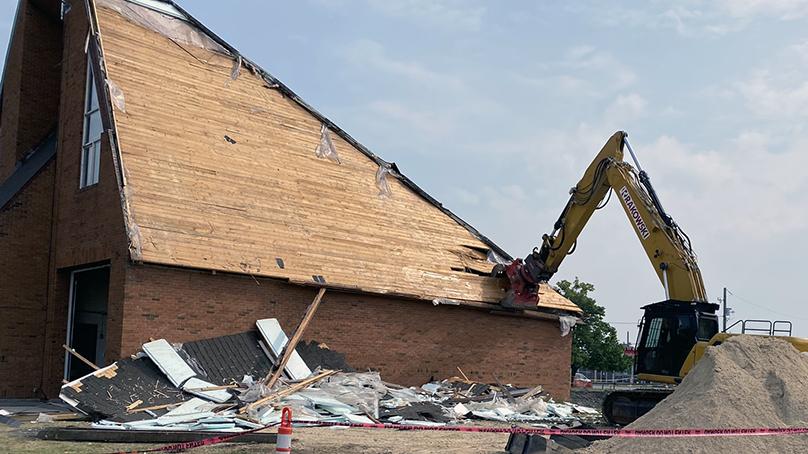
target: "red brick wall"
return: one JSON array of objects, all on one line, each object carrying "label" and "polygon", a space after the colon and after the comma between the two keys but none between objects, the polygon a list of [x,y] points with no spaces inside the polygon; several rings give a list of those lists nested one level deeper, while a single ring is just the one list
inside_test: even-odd
[{"label": "red brick wall", "polygon": [[107,351],[105,355],[109,363],[120,357],[120,324],[123,298],[124,264],[128,260],[127,241],[111,149],[108,138],[103,134],[99,182],[95,186],[79,189],[87,60],[85,46],[88,27],[83,2],[71,2],[71,11],[65,16],[59,128],[59,146],[57,159],[56,222],[52,248],[53,253],[52,290],[49,296],[46,353],[47,360],[43,366],[43,386],[52,396],[61,381],[64,365],[64,352],[61,345],[65,342],[68,310],[68,294],[70,270],[105,262],[111,263],[107,327]]},{"label": "red brick wall", "polygon": [[[331,348],[346,354],[347,361],[358,369],[371,368],[380,370],[385,380],[406,385],[419,385],[433,377],[440,379],[457,375],[457,365],[472,379],[493,383],[495,374],[501,381],[527,386],[541,384],[557,398],[568,399],[571,344],[571,337],[561,337],[557,322],[492,315],[480,310],[447,306],[434,306],[428,302],[370,295],[328,292],[303,338],[325,342]],[[271,280],[143,265],[129,265],[126,274],[122,354],[127,355],[136,352],[149,337],[165,338],[171,342],[181,342],[250,330],[259,318],[277,318],[290,336],[316,293],[313,289]]]},{"label": "red brick wall", "polygon": [[83,189],[79,188],[87,59],[84,51],[88,26],[83,2],[71,2],[72,7],[65,19],[65,40],[59,132],[59,148],[58,169],[56,250],[55,265],[59,269],[118,258],[125,255],[127,243],[118,187],[109,140],[106,134],[102,135],[100,175],[98,184]]},{"label": "red brick wall", "polygon": [[[6,74],[0,159],[0,169],[13,169],[17,150],[27,150],[55,125],[58,111],[58,150],[56,159],[18,198],[13,212],[0,213],[0,228],[8,232],[7,240],[0,238],[0,269],[13,271],[8,274],[0,274],[0,288],[3,292],[4,319],[0,326],[0,394],[12,397],[31,397],[35,388],[44,389],[49,397],[55,397],[62,379],[68,308],[70,271],[90,264],[111,263],[107,329],[107,358],[114,360],[120,356],[121,323],[125,263],[128,259],[127,244],[118,188],[109,141],[103,137],[99,184],[79,190],[79,174],[81,154],[86,72],[85,42],[88,28],[83,2],[71,2],[72,7],[63,24],[55,22],[38,7],[58,11],[58,0],[37,0],[37,6],[24,2],[10,55],[9,70]],[[50,231],[52,215],[56,221],[54,232]]]},{"label": "red brick wall", "polygon": [[17,17],[13,27],[14,33],[10,38],[8,51],[3,72],[3,82],[2,109],[2,116],[0,116],[0,182],[4,181],[13,173],[17,160],[17,128],[20,104],[20,96],[19,91],[22,77],[23,45],[25,23],[27,2],[21,2],[17,13]]},{"label": "red brick wall", "polygon": [[41,365],[43,361],[44,322],[48,289],[49,249],[51,230],[50,220],[55,162],[51,162],[0,211],[0,303],[0,393],[0,397],[34,396],[40,382]]},{"label": "red brick wall", "polygon": [[30,149],[36,145],[56,126],[59,107],[59,94],[61,70],[62,28],[57,16],[53,17],[50,12],[46,12],[37,4],[26,1],[21,3],[21,9],[19,13],[5,71],[3,105],[3,115],[0,132],[0,183],[13,172],[15,165]]},{"label": "red brick wall", "polygon": [[[0,210],[0,311],[0,397],[30,397],[38,395],[43,362],[47,301],[49,290],[50,248],[54,189],[57,163],[51,161]],[[58,114],[62,31],[61,24],[38,6],[24,0],[21,4],[10,47],[7,64],[4,69],[2,118],[0,122],[0,184],[13,173],[18,161],[35,146],[55,127]]]}]

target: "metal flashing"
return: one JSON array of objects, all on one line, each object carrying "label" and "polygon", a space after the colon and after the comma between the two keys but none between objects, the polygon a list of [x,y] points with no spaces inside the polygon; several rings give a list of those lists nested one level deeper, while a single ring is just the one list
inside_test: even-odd
[{"label": "metal flashing", "polygon": [[0,185],[0,210],[2,208],[55,156],[57,147],[57,135],[55,130],[48,135],[46,139],[27,154],[23,161],[19,162],[17,167],[13,173]]},{"label": "metal flashing", "polygon": [[167,2],[159,0],[125,0],[129,2],[152,10],[184,21],[188,20],[187,16],[175,8],[175,6]]}]

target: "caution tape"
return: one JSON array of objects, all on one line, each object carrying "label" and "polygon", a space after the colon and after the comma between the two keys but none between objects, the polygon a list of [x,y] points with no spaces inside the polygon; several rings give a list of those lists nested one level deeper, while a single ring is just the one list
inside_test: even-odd
[{"label": "caution tape", "polygon": [[195,448],[223,443],[230,441],[241,436],[267,429],[278,425],[278,423],[274,423],[263,427],[230,434],[217,436],[195,441],[179,443],[174,444],[148,450],[126,451],[119,451],[114,454],[138,454],[145,453],[168,452],[180,452]]},{"label": "caution tape", "polygon": [[[406,431],[435,431],[520,434],[548,436],[559,435],[567,435],[599,437],[644,438],[724,437],[747,436],[766,436],[808,434],[808,427],[780,428],[751,428],[705,429],[686,428],[678,429],[568,429],[509,427],[447,426],[434,426],[380,423],[356,423],[305,421],[296,420],[292,422],[298,427],[342,427],[376,429],[392,429]],[[278,425],[276,423],[267,426],[242,432],[213,437],[197,441],[180,443],[147,450],[120,452],[116,454],[130,454],[164,452],[178,452],[194,448],[227,442],[247,434],[257,432]]]},{"label": "caution tape", "polygon": [[296,424],[311,427],[348,427],[378,429],[391,429],[417,431],[441,431],[524,434],[550,436],[555,435],[565,435],[634,438],[660,438],[754,436],[787,435],[808,434],[808,427],[784,428],[694,429],[689,428],[675,429],[565,429],[510,427],[444,426],[434,426],[373,423],[314,422],[300,421],[292,421]]}]

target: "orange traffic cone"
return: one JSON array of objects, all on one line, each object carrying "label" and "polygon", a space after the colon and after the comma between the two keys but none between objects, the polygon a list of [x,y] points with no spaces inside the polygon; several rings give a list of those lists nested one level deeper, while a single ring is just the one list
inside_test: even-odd
[{"label": "orange traffic cone", "polygon": [[292,413],[290,407],[284,407],[282,410],[281,424],[278,429],[276,445],[276,454],[287,454],[291,453],[292,429]]}]

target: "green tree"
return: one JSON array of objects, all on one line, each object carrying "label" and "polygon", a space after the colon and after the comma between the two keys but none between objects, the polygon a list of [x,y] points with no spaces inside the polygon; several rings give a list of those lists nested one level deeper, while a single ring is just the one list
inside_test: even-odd
[{"label": "green tree", "polygon": [[631,360],[625,356],[622,344],[619,342],[616,330],[604,320],[605,314],[605,308],[598,305],[593,297],[588,295],[594,291],[594,285],[581,281],[576,277],[574,282],[563,280],[556,284],[557,291],[581,308],[583,312],[582,317],[585,324],[576,326],[573,332],[573,343],[572,364],[574,372],[581,368],[609,371],[625,371],[631,366]]}]

